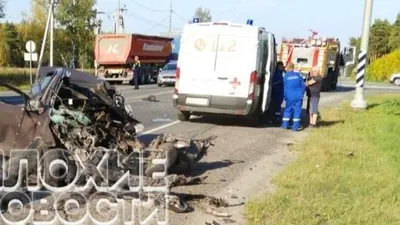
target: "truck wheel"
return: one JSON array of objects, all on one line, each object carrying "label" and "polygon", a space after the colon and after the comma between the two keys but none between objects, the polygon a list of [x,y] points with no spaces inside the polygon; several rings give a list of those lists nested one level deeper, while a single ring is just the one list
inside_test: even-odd
[{"label": "truck wheel", "polygon": [[337,88],[337,80],[333,81],[335,82],[332,82],[330,89],[331,87],[331,90],[336,90]]},{"label": "truck wheel", "polygon": [[178,119],[181,121],[189,121],[190,117],[190,113],[185,111],[178,111]]},{"label": "truck wheel", "polygon": [[330,90],[336,90],[337,86],[338,79],[338,75],[339,75],[338,71],[333,72],[332,70],[332,81],[330,86]]},{"label": "truck wheel", "polygon": [[143,73],[140,77],[139,81],[140,85],[146,84],[145,83],[145,76]]},{"label": "truck wheel", "polygon": [[116,81],[115,83],[116,85],[120,85],[124,82],[122,81]]},{"label": "truck wheel", "polygon": [[151,84],[151,71],[147,71],[146,76],[146,84]]},{"label": "truck wheel", "polygon": [[162,87],[164,85],[161,83],[156,84],[159,86],[157,87]]}]

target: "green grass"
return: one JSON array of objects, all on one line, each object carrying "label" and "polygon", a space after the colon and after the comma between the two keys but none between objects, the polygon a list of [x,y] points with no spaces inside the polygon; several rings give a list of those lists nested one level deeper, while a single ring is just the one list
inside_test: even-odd
[{"label": "green grass", "polygon": [[391,225],[400,224],[400,99],[400,95],[379,95],[369,99],[370,107],[365,111],[356,112],[349,108],[348,104],[341,107],[323,112],[323,122],[326,126],[311,131],[306,141],[293,147],[300,153],[298,160],[273,179],[278,189],[273,195],[267,195],[263,198],[251,200],[246,207],[246,217],[249,225],[260,225],[264,224],[279,225],[283,224],[304,225]]}]

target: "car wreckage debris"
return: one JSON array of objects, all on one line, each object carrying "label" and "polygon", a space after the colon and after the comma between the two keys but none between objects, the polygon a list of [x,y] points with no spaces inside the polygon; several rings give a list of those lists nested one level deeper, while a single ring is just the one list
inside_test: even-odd
[{"label": "car wreckage debris", "polygon": [[[6,87],[24,97],[25,108],[28,113],[18,123],[8,124],[13,129],[20,129],[23,124],[25,130],[29,130],[33,134],[23,136],[13,132],[6,132],[6,140],[1,148],[11,148],[8,146],[21,146],[21,149],[36,149],[45,163],[38,164],[38,168],[32,168],[33,164],[28,164],[28,171],[35,169],[46,177],[50,174],[57,174],[62,171],[50,171],[49,163],[54,159],[65,160],[66,165],[74,165],[75,172],[82,171],[79,178],[92,178],[101,184],[117,182],[128,171],[134,184],[141,175],[138,168],[142,161],[138,159],[142,154],[145,158],[143,166],[145,182],[157,185],[163,185],[167,184],[169,189],[182,185],[192,185],[202,183],[208,177],[201,177],[187,178],[182,175],[189,171],[204,157],[216,136],[199,139],[187,139],[179,138],[175,135],[161,135],[156,138],[148,145],[141,142],[136,136],[139,132],[143,131],[143,125],[134,118],[132,108],[125,104],[125,99],[123,95],[107,82],[85,73],[65,68],[52,68],[48,67],[41,70],[30,96],[12,86],[0,83],[0,86]],[[170,194],[165,197],[169,200],[170,209],[176,212],[185,212],[190,208],[186,201],[182,201],[179,195]],[[8,176],[10,182],[20,178],[17,173],[7,174],[7,171],[17,171],[19,165],[9,158],[4,163],[13,170],[1,171]],[[65,178],[52,181],[54,183],[46,183],[54,187],[61,186],[70,182],[75,176],[72,170],[68,170]],[[6,117],[21,111],[21,107],[7,103],[7,110],[2,110],[2,115]],[[167,170],[166,179],[156,179],[152,177],[155,172],[163,172]],[[153,163],[153,159],[167,159],[167,168],[163,165]],[[106,154],[109,159],[103,169],[97,166]],[[107,170],[108,180],[104,182],[101,177],[100,170]],[[145,100],[153,102],[159,101],[152,95]],[[76,182],[86,183],[86,179],[82,179]],[[122,157],[122,162],[117,161],[117,157]],[[51,80],[51,85],[43,83]],[[18,140],[16,144],[9,141]],[[64,155],[66,150],[70,155]],[[25,119],[30,122],[22,123]],[[159,201],[161,205],[163,201]]]},{"label": "car wreckage debris", "polygon": [[[131,135],[128,129],[123,126],[124,122],[113,119],[106,108],[90,106],[90,103],[84,102],[82,108],[74,111],[65,107],[61,106],[57,109],[50,110],[50,117],[52,124],[51,128],[65,148],[75,153],[81,161],[80,164],[85,168],[84,172],[89,177],[97,169],[88,160],[90,156],[96,149],[103,148],[105,153],[109,149],[114,149],[114,153],[117,152],[126,156],[133,153],[137,153],[145,151],[149,151],[145,160],[144,171],[144,183],[154,186],[163,186],[168,185],[169,189],[173,187],[185,185],[193,185],[202,183],[207,177],[203,177],[187,178],[178,174],[188,172],[207,152],[208,147],[212,145],[211,141],[217,136],[194,140],[189,140],[178,138],[174,135],[160,135],[156,138],[147,146],[140,142],[135,136]],[[180,213],[187,211],[189,207],[187,203],[181,200],[176,196],[172,195],[168,195],[169,207],[172,211]],[[132,162],[127,161],[118,166],[108,167],[109,179],[122,177],[126,170],[130,170]],[[153,172],[164,172],[164,165],[158,164],[153,164],[153,159],[166,159],[167,163],[168,176],[164,179],[152,179]],[[141,174],[131,174],[131,180],[139,182],[138,176]],[[85,107],[93,107],[91,111],[85,114]]]},{"label": "car wreckage debris", "polygon": [[143,101],[158,102],[160,101],[155,98],[157,97],[153,95],[149,95],[148,97],[142,99]]}]

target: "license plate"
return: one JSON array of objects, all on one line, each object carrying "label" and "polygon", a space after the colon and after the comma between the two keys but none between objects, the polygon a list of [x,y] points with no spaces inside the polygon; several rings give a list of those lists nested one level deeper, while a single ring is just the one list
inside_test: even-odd
[{"label": "license plate", "polygon": [[188,97],[187,99],[186,97],[186,104],[197,105],[208,105],[209,103],[207,98],[192,98]]}]

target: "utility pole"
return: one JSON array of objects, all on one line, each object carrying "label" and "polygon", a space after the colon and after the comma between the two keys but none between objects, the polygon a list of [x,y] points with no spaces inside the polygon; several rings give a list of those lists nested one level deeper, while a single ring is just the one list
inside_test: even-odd
[{"label": "utility pole", "polygon": [[53,67],[53,61],[54,43],[54,8],[55,0],[51,0],[51,6],[50,26],[50,67]]},{"label": "utility pole", "polygon": [[173,11],[172,6],[172,0],[170,0],[170,8],[169,13],[170,11],[169,20],[169,33],[171,33],[172,27],[172,15]]},{"label": "utility pole", "polygon": [[118,34],[120,33],[120,10],[121,12],[120,4],[120,0],[118,0],[118,5],[116,14],[115,23],[115,33]]},{"label": "utility pole", "polygon": [[49,13],[47,19],[46,26],[42,42],[41,49],[39,57],[38,66],[35,78],[35,82],[37,81],[39,74],[39,73],[41,66],[42,61],[45,48],[46,41],[48,33],[49,26],[50,24],[51,16],[53,8],[50,8]]},{"label": "utility pole", "polygon": [[360,50],[358,58],[357,74],[356,79],[356,91],[354,99],[351,103],[351,107],[354,109],[367,109],[367,103],[364,98],[363,93],[364,89],[364,81],[367,64],[368,47],[369,41],[369,37],[372,15],[373,4],[373,0],[365,0],[365,4],[363,24],[362,35]]}]

